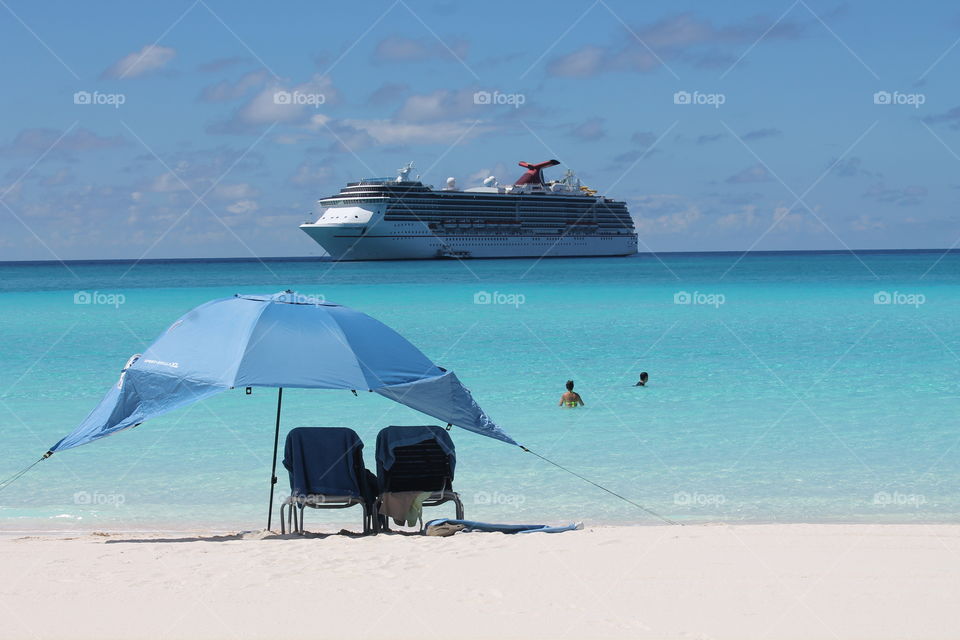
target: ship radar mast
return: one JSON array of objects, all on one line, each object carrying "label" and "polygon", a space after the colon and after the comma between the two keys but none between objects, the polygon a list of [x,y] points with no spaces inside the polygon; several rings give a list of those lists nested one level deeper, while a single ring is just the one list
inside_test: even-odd
[{"label": "ship radar mast", "polygon": [[414,162],[409,162],[398,170],[398,174],[396,180],[397,183],[409,181],[409,175],[414,167]]},{"label": "ship radar mast", "polygon": [[582,185],[580,179],[576,177],[575,172],[571,169],[567,169],[567,170],[562,181],[562,184],[577,190],[581,189]]}]

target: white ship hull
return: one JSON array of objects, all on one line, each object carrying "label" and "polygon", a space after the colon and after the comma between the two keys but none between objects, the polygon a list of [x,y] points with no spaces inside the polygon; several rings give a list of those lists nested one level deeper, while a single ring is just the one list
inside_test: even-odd
[{"label": "white ship hull", "polygon": [[300,228],[321,246],[334,260],[355,260],[359,261],[449,258],[515,258],[614,256],[633,255],[637,250],[636,235],[629,234],[603,236],[571,235],[518,235],[466,234],[448,235],[431,233],[422,225],[420,230],[406,226],[402,229],[389,229],[390,224],[382,222],[364,232],[364,226],[350,225],[303,224]]}]

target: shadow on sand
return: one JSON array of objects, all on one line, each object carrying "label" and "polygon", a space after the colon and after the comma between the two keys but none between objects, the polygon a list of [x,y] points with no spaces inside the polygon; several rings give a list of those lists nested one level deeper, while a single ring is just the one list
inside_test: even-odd
[{"label": "shadow on sand", "polygon": [[[302,534],[291,533],[283,534],[263,530],[214,535],[190,535],[182,537],[153,537],[108,539],[103,542],[106,544],[133,543],[178,543],[201,542],[229,542],[259,540],[289,540],[326,539],[332,537],[361,538],[370,537],[374,534],[365,534],[344,529],[336,533],[306,532]],[[380,536],[421,536],[420,531],[396,531],[390,530],[376,534]]]}]

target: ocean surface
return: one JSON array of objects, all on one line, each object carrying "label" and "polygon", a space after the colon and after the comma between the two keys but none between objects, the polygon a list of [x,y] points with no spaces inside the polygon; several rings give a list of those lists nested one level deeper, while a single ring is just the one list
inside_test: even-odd
[{"label": "ocean surface", "polygon": [[[526,447],[655,512],[682,522],[959,522],[960,504],[960,253],[894,252],[886,253],[673,254],[632,258],[351,263],[310,260],[0,264],[0,479],[35,461],[93,408],[127,361],[188,309],[214,298],[291,289],[357,308],[394,327],[440,365],[455,371],[492,418]],[[0,492],[0,530],[258,529],[266,522],[276,391],[257,388],[251,396],[233,390],[95,443],[58,453]],[[458,459],[456,483],[470,519],[505,522],[657,523],[651,515],[515,447],[454,428]],[[362,436],[370,469],[376,432],[388,424],[430,424],[433,420],[373,394],[289,389],[284,394],[283,431],[298,426],[350,426]],[[359,512],[309,513],[308,528],[360,523]],[[567,379],[573,379],[587,406],[573,410],[556,407]],[[633,387],[641,370],[651,374],[647,388]],[[428,517],[453,514],[445,507],[428,511]],[[279,496],[288,487],[282,472]]]}]

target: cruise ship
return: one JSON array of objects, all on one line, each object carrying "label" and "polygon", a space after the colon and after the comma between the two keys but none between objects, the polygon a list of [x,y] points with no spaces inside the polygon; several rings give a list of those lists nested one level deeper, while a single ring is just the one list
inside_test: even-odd
[{"label": "cruise ship", "polygon": [[369,178],[347,184],[338,194],[317,200],[316,220],[299,226],[335,260],[396,260],[401,259],[624,256],[637,252],[637,234],[625,202],[609,199],[582,185],[569,169],[562,180],[545,182],[542,170],[560,164],[556,159],[534,164],[519,162],[527,170],[513,185],[501,185],[493,175],[484,180],[483,186],[459,190],[453,177],[448,179],[444,188],[438,190],[411,177],[413,162],[400,169],[396,178]]}]

